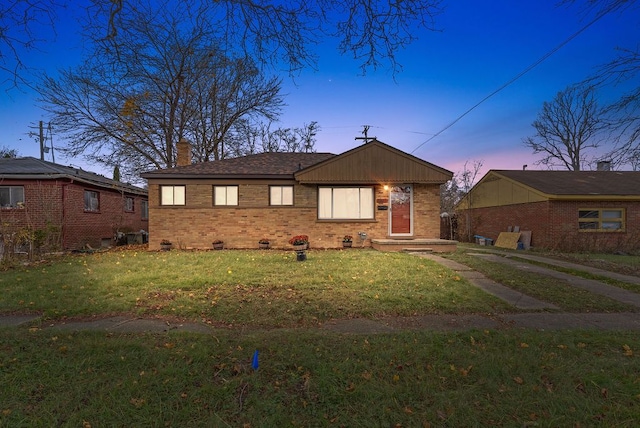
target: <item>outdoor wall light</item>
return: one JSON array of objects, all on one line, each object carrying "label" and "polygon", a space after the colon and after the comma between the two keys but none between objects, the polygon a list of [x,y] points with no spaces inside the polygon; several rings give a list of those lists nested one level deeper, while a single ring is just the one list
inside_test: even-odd
[{"label": "outdoor wall light", "polygon": [[389,189],[389,186],[388,185],[384,185],[383,187],[385,191]]}]

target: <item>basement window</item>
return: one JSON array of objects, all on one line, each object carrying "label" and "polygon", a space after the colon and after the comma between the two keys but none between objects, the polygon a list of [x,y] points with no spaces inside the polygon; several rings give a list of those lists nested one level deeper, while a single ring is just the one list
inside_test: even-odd
[{"label": "basement window", "polygon": [[609,208],[605,209],[599,208],[581,208],[579,211],[578,225],[581,232],[600,232],[621,231],[625,231],[625,210],[622,208]]}]

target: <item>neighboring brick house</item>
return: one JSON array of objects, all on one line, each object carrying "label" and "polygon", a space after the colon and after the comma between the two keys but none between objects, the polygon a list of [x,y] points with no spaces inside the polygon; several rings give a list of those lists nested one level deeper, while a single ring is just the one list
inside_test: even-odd
[{"label": "neighboring brick house", "polygon": [[150,249],[158,249],[163,239],[171,241],[178,248],[210,249],[215,239],[223,240],[226,248],[257,248],[260,238],[268,238],[274,248],[290,248],[288,241],[293,235],[309,235],[311,248],[340,248],[344,235],[352,235],[354,246],[387,246],[399,239],[407,246],[446,244],[440,250],[452,250],[456,242],[439,240],[439,186],[453,177],[451,172],[377,141],[377,139],[339,155],[327,153],[264,153],[229,159],[191,164],[189,143],[178,142],[178,167],[147,172],[141,175],[148,180]]},{"label": "neighboring brick house", "polygon": [[98,248],[105,243],[110,242],[116,232],[139,232],[148,228],[148,206],[147,193],[145,189],[109,179],[101,175],[85,171],[79,168],[64,166],[31,157],[0,159],[0,233],[7,239],[12,235],[25,230],[37,231],[40,240],[44,240],[49,248],[70,250],[90,247]]},{"label": "neighboring brick house", "polygon": [[573,171],[491,170],[472,188],[469,194],[457,205],[459,234],[466,235],[467,227],[471,219],[471,236],[480,235],[494,240],[510,226],[519,226],[521,231],[531,231],[531,245],[536,247],[569,251],[627,251],[640,249],[640,172],[626,171]]}]

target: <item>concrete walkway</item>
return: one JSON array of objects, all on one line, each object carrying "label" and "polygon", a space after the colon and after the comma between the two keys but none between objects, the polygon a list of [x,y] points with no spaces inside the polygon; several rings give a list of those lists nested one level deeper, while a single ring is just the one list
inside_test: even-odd
[{"label": "concrete walkway", "polygon": [[[322,327],[325,331],[353,334],[366,334],[389,333],[406,330],[454,331],[474,329],[492,329],[525,328],[544,330],[579,329],[622,330],[640,330],[640,312],[614,313],[562,313],[557,306],[531,297],[504,286],[464,265],[433,254],[413,253],[418,256],[427,258],[448,267],[467,279],[470,283],[520,309],[533,312],[506,314],[431,315],[410,317],[393,317],[376,320],[362,319],[340,319],[327,321]],[[118,333],[152,333],[187,332],[213,334],[216,328],[200,323],[181,323],[166,320],[120,316],[77,321],[42,321],[38,315],[0,315],[0,327],[25,327],[54,330],[73,331],[89,330]],[[567,282],[572,285],[619,301],[640,308],[640,294],[635,293],[594,280],[582,278],[510,259],[508,253],[482,249],[477,255],[495,262],[504,263],[526,272],[541,273]],[[518,253],[517,257],[526,258],[540,262],[586,272],[633,284],[640,284],[640,278],[532,255]]]}]

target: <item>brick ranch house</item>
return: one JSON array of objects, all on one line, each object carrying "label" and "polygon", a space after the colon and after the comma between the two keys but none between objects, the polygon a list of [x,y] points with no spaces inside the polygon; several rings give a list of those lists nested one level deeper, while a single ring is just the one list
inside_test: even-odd
[{"label": "brick ranch house", "polygon": [[568,251],[627,251],[640,249],[640,172],[626,171],[577,171],[491,170],[472,188],[469,194],[457,206],[459,233],[466,236],[468,220],[471,219],[471,236],[479,235],[496,240],[500,232],[507,231],[508,226],[519,226],[521,231],[531,231],[531,246]]},{"label": "brick ranch house", "polygon": [[77,168],[61,165],[30,157],[0,159],[0,233],[6,239],[22,230],[38,231],[41,238],[49,249],[75,250],[89,247],[97,248],[106,243],[111,243],[116,232],[136,232],[148,229],[148,203],[146,190]]},{"label": "brick ranch house", "polygon": [[150,249],[159,249],[161,240],[170,240],[176,248],[193,249],[209,249],[214,240],[223,240],[225,248],[258,248],[259,239],[266,238],[274,248],[291,248],[288,241],[294,235],[309,235],[311,248],[336,248],[342,246],[343,235],[352,235],[354,247],[370,246],[397,251],[408,246],[431,246],[435,252],[455,250],[455,241],[439,240],[439,186],[453,177],[451,172],[375,140],[339,155],[328,153],[263,153],[228,159],[191,164],[189,143],[183,140],[177,144],[178,167],[142,173],[142,177],[148,179]]}]

